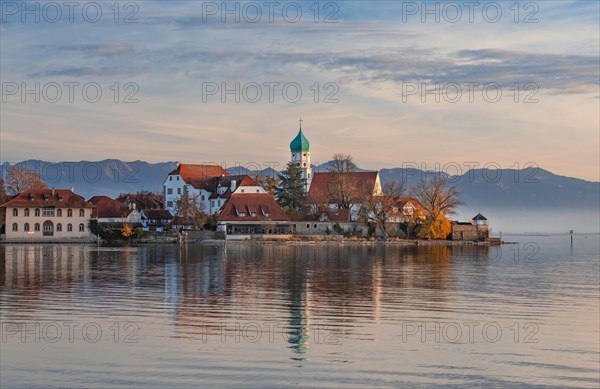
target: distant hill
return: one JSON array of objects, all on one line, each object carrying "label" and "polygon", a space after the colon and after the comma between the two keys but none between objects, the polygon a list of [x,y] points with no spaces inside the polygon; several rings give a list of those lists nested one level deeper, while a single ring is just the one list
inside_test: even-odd
[{"label": "distant hill", "polygon": [[[513,231],[549,231],[544,228],[551,224],[561,231],[568,227],[596,231],[600,229],[598,216],[600,212],[600,183],[557,175],[544,169],[529,168],[520,170],[505,169],[501,170],[474,169],[457,176],[444,176],[460,190],[465,205],[459,209],[456,218],[465,219],[480,211],[493,220],[496,227]],[[133,193],[144,190],[162,194],[162,185],[167,174],[176,167],[176,162],[149,163],[142,161],[125,162],[113,159],[98,161],[61,162],[55,163],[38,160],[27,160],[17,164],[40,173],[51,188],[72,188],[87,199],[95,195],[117,196],[121,193]],[[413,169],[394,168],[380,170],[382,182],[393,180],[404,182],[406,188],[413,187],[434,173]],[[257,174],[240,166],[227,169],[231,174]],[[270,168],[257,172],[264,175],[276,176],[278,172]],[[327,171],[329,161],[316,167],[316,171]],[[0,166],[4,175],[7,163]]]}]

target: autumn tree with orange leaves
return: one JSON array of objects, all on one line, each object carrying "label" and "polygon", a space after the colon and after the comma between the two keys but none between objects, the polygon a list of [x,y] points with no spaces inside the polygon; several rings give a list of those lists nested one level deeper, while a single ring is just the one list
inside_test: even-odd
[{"label": "autumn tree with orange leaves", "polygon": [[419,200],[423,207],[426,218],[426,223],[419,232],[419,237],[431,239],[446,239],[451,232],[451,223],[447,216],[454,214],[455,208],[463,204],[460,198],[460,193],[455,187],[448,184],[447,180],[437,176],[419,184],[413,191],[414,196]]},{"label": "autumn tree with orange leaves", "polygon": [[26,168],[14,165],[10,165],[7,169],[7,174],[4,183],[4,189],[7,196],[13,197],[29,189],[44,189],[48,188],[47,184],[41,178],[40,174]]}]

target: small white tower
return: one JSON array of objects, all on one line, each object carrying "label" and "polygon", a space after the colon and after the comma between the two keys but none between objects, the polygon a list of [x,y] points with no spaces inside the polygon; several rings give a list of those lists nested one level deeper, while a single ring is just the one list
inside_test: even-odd
[{"label": "small white tower", "polygon": [[310,151],[311,147],[310,143],[307,139],[302,132],[302,119],[299,120],[300,126],[299,133],[290,144],[291,157],[291,161],[298,164],[302,168],[303,172],[303,177],[307,180],[306,191],[307,193],[309,189],[312,179],[312,170],[310,162]]}]

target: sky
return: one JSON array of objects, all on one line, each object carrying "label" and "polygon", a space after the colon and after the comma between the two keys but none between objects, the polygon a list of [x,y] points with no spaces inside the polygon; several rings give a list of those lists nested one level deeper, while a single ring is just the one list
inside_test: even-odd
[{"label": "sky", "polygon": [[468,170],[469,166],[515,168],[535,165],[559,174],[600,182],[600,62],[599,1],[579,1],[465,2],[351,1],[291,2],[121,1],[75,2],[71,9],[63,2],[18,2],[1,0],[0,5],[0,80],[3,88],[0,115],[0,162],[16,162],[28,159],[63,161],[115,159],[196,163],[213,162],[228,166],[284,163],[289,160],[289,143],[296,135],[301,117],[303,131],[312,144],[312,163],[324,163],[336,152],[351,154],[360,167],[374,170],[417,163],[427,169],[457,163]]}]

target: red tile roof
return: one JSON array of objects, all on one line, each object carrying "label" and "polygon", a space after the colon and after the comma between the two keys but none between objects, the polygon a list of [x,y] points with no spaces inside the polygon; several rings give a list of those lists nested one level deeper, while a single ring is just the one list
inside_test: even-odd
[{"label": "red tile roof", "polygon": [[170,220],[174,218],[168,210],[160,209],[145,209],[143,210],[142,211],[143,215],[148,219],[153,220]]},{"label": "red tile roof", "polygon": [[229,200],[225,205],[217,221],[286,221],[290,221],[290,219],[281,207],[280,207],[272,196],[266,193],[256,193],[252,194],[233,194]]},{"label": "red tile roof", "polygon": [[26,190],[11,200],[1,205],[1,207],[45,207],[68,208],[92,208],[95,206],[87,201],[81,196],[67,189],[34,189]]},{"label": "red tile roof", "polygon": [[[308,204],[323,204],[327,203],[331,193],[334,193],[335,179],[335,175],[327,172],[316,172],[313,176],[307,199]],[[374,193],[378,174],[378,172],[348,172],[346,178],[355,189],[355,196],[359,198],[365,198],[370,196]]]},{"label": "red tile roof", "polygon": [[203,187],[209,178],[225,176],[229,176],[229,173],[219,165],[197,164],[179,164],[176,169],[170,172],[169,175],[179,174],[185,182],[193,186],[198,189]]},{"label": "red tile roof", "polygon": [[99,218],[124,218],[128,216],[130,212],[131,212],[127,206],[120,202],[109,197],[105,196],[95,196],[91,198],[90,197],[89,202],[96,206],[95,216]]}]

